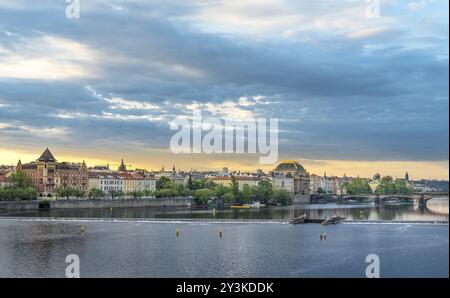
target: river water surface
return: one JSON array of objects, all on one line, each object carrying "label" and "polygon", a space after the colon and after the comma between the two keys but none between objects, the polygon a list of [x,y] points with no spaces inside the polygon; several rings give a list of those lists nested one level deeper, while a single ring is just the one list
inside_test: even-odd
[{"label": "river water surface", "polygon": [[[0,219],[0,277],[65,277],[65,259],[68,254],[77,254],[80,259],[81,277],[365,277],[366,255],[373,254],[379,255],[381,277],[449,277],[449,257],[448,224],[433,224],[432,221],[448,221],[448,200],[430,200],[425,209],[414,206],[380,206],[301,205],[253,210],[230,210],[216,211],[214,216],[211,210],[195,211],[184,209],[159,209],[145,208],[104,210],[98,209],[19,213],[6,212]],[[317,224],[295,225],[286,224],[285,220],[307,212],[311,217],[322,218],[336,214],[359,220],[390,220],[385,223],[349,223],[327,226]],[[423,222],[412,224],[399,222],[407,220]],[[321,233],[327,233],[327,240],[320,240]],[[238,223],[235,219],[245,219],[245,223]],[[219,219],[205,223],[205,219]],[[219,230],[224,231],[219,238]]]}]

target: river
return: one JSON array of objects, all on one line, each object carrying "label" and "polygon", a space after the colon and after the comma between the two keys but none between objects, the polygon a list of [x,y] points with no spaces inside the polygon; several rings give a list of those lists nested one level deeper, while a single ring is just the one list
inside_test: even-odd
[{"label": "river", "polygon": [[[416,206],[386,206],[300,205],[250,210],[217,210],[214,216],[211,210],[195,211],[184,209],[156,210],[152,208],[100,210],[57,210],[41,212],[3,214],[0,220],[0,277],[65,277],[65,259],[68,254],[79,255],[81,277],[365,277],[366,256],[373,253],[380,257],[380,277],[449,277],[449,224],[433,224],[428,221],[448,221],[448,199],[432,200],[424,209]],[[375,220],[389,220],[385,223],[348,223],[326,226],[318,224],[291,225],[284,222],[292,216],[309,212],[310,216],[321,218],[335,213],[354,219]],[[422,221],[414,224],[402,223],[403,220]],[[319,240],[322,233],[327,233],[327,240]],[[218,231],[223,231],[221,238]]]}]

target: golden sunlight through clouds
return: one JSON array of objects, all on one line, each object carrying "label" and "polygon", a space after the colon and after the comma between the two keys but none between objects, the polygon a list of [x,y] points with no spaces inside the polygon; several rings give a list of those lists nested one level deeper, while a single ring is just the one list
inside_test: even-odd
[{"label": "golden sunlight through clouds", "polygon": [[[233,154],[229,155],[221,154],[208,155],[204,154],[187,154],[181,155],[173,154],[167,150],[157,149],[151,149],[140,151],[130,151],[123,153],[118,153],[111,149],[86,151],[86,149],[76,151],[72,149],[56,148],[49,148],[53,153],[58,161],[79,162],[85,161],[88,166],[109,164],[114,171],[120,163],[121,158],[124,158],[125,162],[129,168],[145,168],[149,170],[159,170],[163,166],[167,169],[171,169],[174,164],[177,169],[188,170],[192,169],[201,170],[218,170],[226,166],[230,170],[253,171],[260,168],[267,172],[271,170],[277,165],[259,165],[257,155]],[[407,171],[412,179],[449,179],[448,171],[449,165],[448,161],[359,161],[337,160],[315,160],[287,157],[285,158],[296,159],[312,174],[323,175],[325,171],[329,175],[341,176],[345,175],[350,176],[371,177],[378,172],[383,176],[388,175],[395,177],[403,177]],[[0,164],[15,165],[20,158],[22,162],[28,162],[36,160],[45,148],[22,150],[15,150],[0,148]]]}]

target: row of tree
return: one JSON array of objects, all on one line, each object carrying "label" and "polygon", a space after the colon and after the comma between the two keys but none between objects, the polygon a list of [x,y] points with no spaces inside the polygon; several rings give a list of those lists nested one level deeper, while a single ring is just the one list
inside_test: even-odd
[{"label": "row of tree", "polygon": [[355,178],[349,183],[344,184],[347,193],[350,194],[365,194],[372,193],[372,190],[367,180],[368,179],[359,178]]},{"label": "row of tree", "polygon": [[[409,194],[413,193],[412,187],[404,180],[395,180],[390,176],[386,176],[381,178],[379,185],[375,189],[374,193],[380,195],[403,194]],[[348,194],[365,194],[372,193],[372,188],[371,188],[367,179],[357,178],[353,179],[351,183],[346,183],[344,186]]]},{"label": "row of tree", "polygon": [[375,191],[375,193],[380,195],[389,194],[409,194],[413,193],[413,189],[410,185],[409,186],[405,180],[395,180],[395,182],[391,176],[386,176],[381,178],[380,183],[377,187]]},{"label": "row of tree", "polygon": [[155,193],[155,197],[174,196],[180,195],[185,196],[193,196],[200,203],[205,203],[212,199],[218,199],[227,203],[236,203],[241,204],[256,201],[266,204],[279,203],[287,206],[291,201],[291,197],[287,191],[273,188],[271,183],[265,180],[261,181],[258,186],[249,186],[247,183],[240,188],[237,179],[232,176],[230,186],[218,184],[209,179],[203,179],[195,180],[189,179],[186,184],[178,184],[165,177],[161,177],[156,184],[157,189]]},{"label": "row of tree", "polygon": [[26,175],[23,171],[19,171],[12,174],[9,180],[11,183],[11,185],[6,187],[0,188],[0,200],[6,201],[19,200],[31,200],[36,199],[37,193],[34,187],[33,188],[33,183],[30,177]]}]

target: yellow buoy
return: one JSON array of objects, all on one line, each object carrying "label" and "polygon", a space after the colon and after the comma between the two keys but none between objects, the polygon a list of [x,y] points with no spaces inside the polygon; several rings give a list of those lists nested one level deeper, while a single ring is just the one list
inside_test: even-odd
[{"label": "yellow buoy", "polygon": [[180,233],[180,231],[177,227],[176,232],[176,236],[178,237]]},{"label": "yellow buoy", "polygon": [[84,233],[85,231],[85,227],[83,226],[81,226],[81,233]]}]

